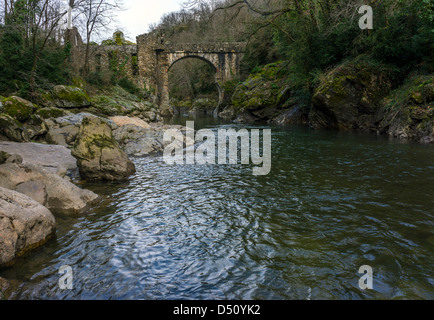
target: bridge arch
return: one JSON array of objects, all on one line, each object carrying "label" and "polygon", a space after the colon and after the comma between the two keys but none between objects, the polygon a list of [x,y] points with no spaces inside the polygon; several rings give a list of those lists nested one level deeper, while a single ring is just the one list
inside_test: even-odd
[{"label": "bridge arch", "polygon": [[154,33],[139,35],[137,39],[139,75],[147,89],[155,93],[163,116],[169,116],[173,115],[173,111],[169,104],[169,80],[168,74],[173,65],[180,60],[187,58],[198,58],[205,61],[214,67],[216,72],[215,80],[219,93],[219,104],[216,109],[219,110],[225,99],[225,94],[223,88],[223,83],[239,76],[240,70],[240,62],[245,51],[246,43],[218,43],[196,44],[178,44],[162,43],[162,39]]},{"label": "bridge arch", "polygon": [[[205,57],[203,56],[191,54],[186,54],[174,60],[169,59],[170,63],[170,64],[167,70],[167,74],[169,77],[169,73],[172,67],[177,63],[184,60],[189,59],[198,59],[205,62],[210,66],[211,66],[214,72],[214,85],[216,86],[218,94],[218,106],[222,103],[224,95],[224,93],[220,82],[220,78],[218,66],[217,66],[211,61]],[[170,102],[170,95],[169,97],[168,96]]]},{"label": "bridge arch", "polygon": [[197,55],[186,55],[184,56],[177,59],[178,60],[171,61],[167,71],[170,72],[171,68],[178,62],[188,59],[197,59],[201,60],[205,62],[212,67],[215,73],[217,73],[218,69],[218,67],[211,62],[211,61],[204,57]]}]

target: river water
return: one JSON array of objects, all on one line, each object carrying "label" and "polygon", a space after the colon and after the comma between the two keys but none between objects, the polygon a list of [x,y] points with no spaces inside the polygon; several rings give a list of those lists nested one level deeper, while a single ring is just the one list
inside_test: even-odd
[{"label": "river water", "polygon": [[[14,267],[0,271],[1,276],[13,281],[15,288],[11,299],[392,299],[434,299],[434,147],[408,142],[401,142],[374,135],[326,131],[313,131],[305,127],[272,127],[272,168],[270,174],[263,176],[252,176],[252,165],[166,165],[160,156],[134,159],[138,171],[129,182],[83,185],[105,197],[101,204],[91,209],[87,215],[78,217],[57,217],[57,237],[27,257],[20,259]],[[266,128],[262,126],[225,124],[212,119],[196,119],[196,128]],[[364,264],[373,268],[373,290],[359,289],[359,268]],[[59,285],[59,268],[64,265],[72,266],[73,289],[60,290]],[[178,123],[185,124],[185,119],[178,119]]]}]

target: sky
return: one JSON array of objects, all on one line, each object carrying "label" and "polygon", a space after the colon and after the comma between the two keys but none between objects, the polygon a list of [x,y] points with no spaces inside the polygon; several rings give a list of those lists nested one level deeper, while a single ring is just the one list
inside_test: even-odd
[{"label": "sky", "polygon": [[135,42],[137,36],[144,33],[147,33],[150,23],[158,23],[163,14],[179,10],[182,8],[182,4],[186,0],[124,0],[124,4],[126,9],[118,14],[118,23],[117,27],[121,28],[127,39],[131,40]]}]

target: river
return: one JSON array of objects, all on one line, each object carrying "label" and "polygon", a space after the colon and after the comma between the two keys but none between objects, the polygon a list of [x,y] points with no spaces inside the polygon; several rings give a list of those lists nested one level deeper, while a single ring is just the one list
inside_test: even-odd
[{"label": "river", "polygon": [[[105,197],[101,204],[92,208],[87,215],[76,217],[57,217],[57,237],[25,258],[20,259],[14,267],[1,271],[0,275],[16,283],[11,299],[393,299],[434,299],[434,147],[390,139],[372,134],[311,130],[306,127],[272,127],[272,170],[265,176],[252,176],[252,165],[166,165],[160,156],[134,159],[137,171],[130,181],[119,183],[97,183],[83,185]],[[196,128],[265,128],[261,126],[227,124],[214,119],[196,119]],[[362,290],[359,286],[359,268],[367,264],[373,269],[373,289]],[[60,290],[59,285],[59,268],[64,265],[72,267],[73,289]],[[185,124],[185,119],[177,119],[178,123]]]}]

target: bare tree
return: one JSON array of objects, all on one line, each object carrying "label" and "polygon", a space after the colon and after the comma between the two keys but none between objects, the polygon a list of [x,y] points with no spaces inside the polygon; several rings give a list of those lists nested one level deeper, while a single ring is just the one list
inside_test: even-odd
[{"label": "bare tree", "polygon": [[66,15],[66,11],[61,12],[61,2],[54,0],[45,0],[41,1],[35,1],[28,3],[28,10],[30,21],[29,29],[30,45],[33,55],[33,59],[32,68],[30,74],[30,89],[32,94],[35,94],[37,66],[41,55],[49,40],[53,36],[54,32],[59,25],[60,20]]},{"label": "bare tree", "polygon": [[87,75],[89,68],[89,62],[91,54],[90,49],[91,40],[93,36],[109,30],[111,25],[116,21],[116,13],[123,9],[123,4],[122,0],[76,0],[75,6],[78,11],[78,15],[77,19],[79,24],[81,24],[82,30],[84,31],[86,44],[85,45],[85,62],[83,72],[85,77]]}]

